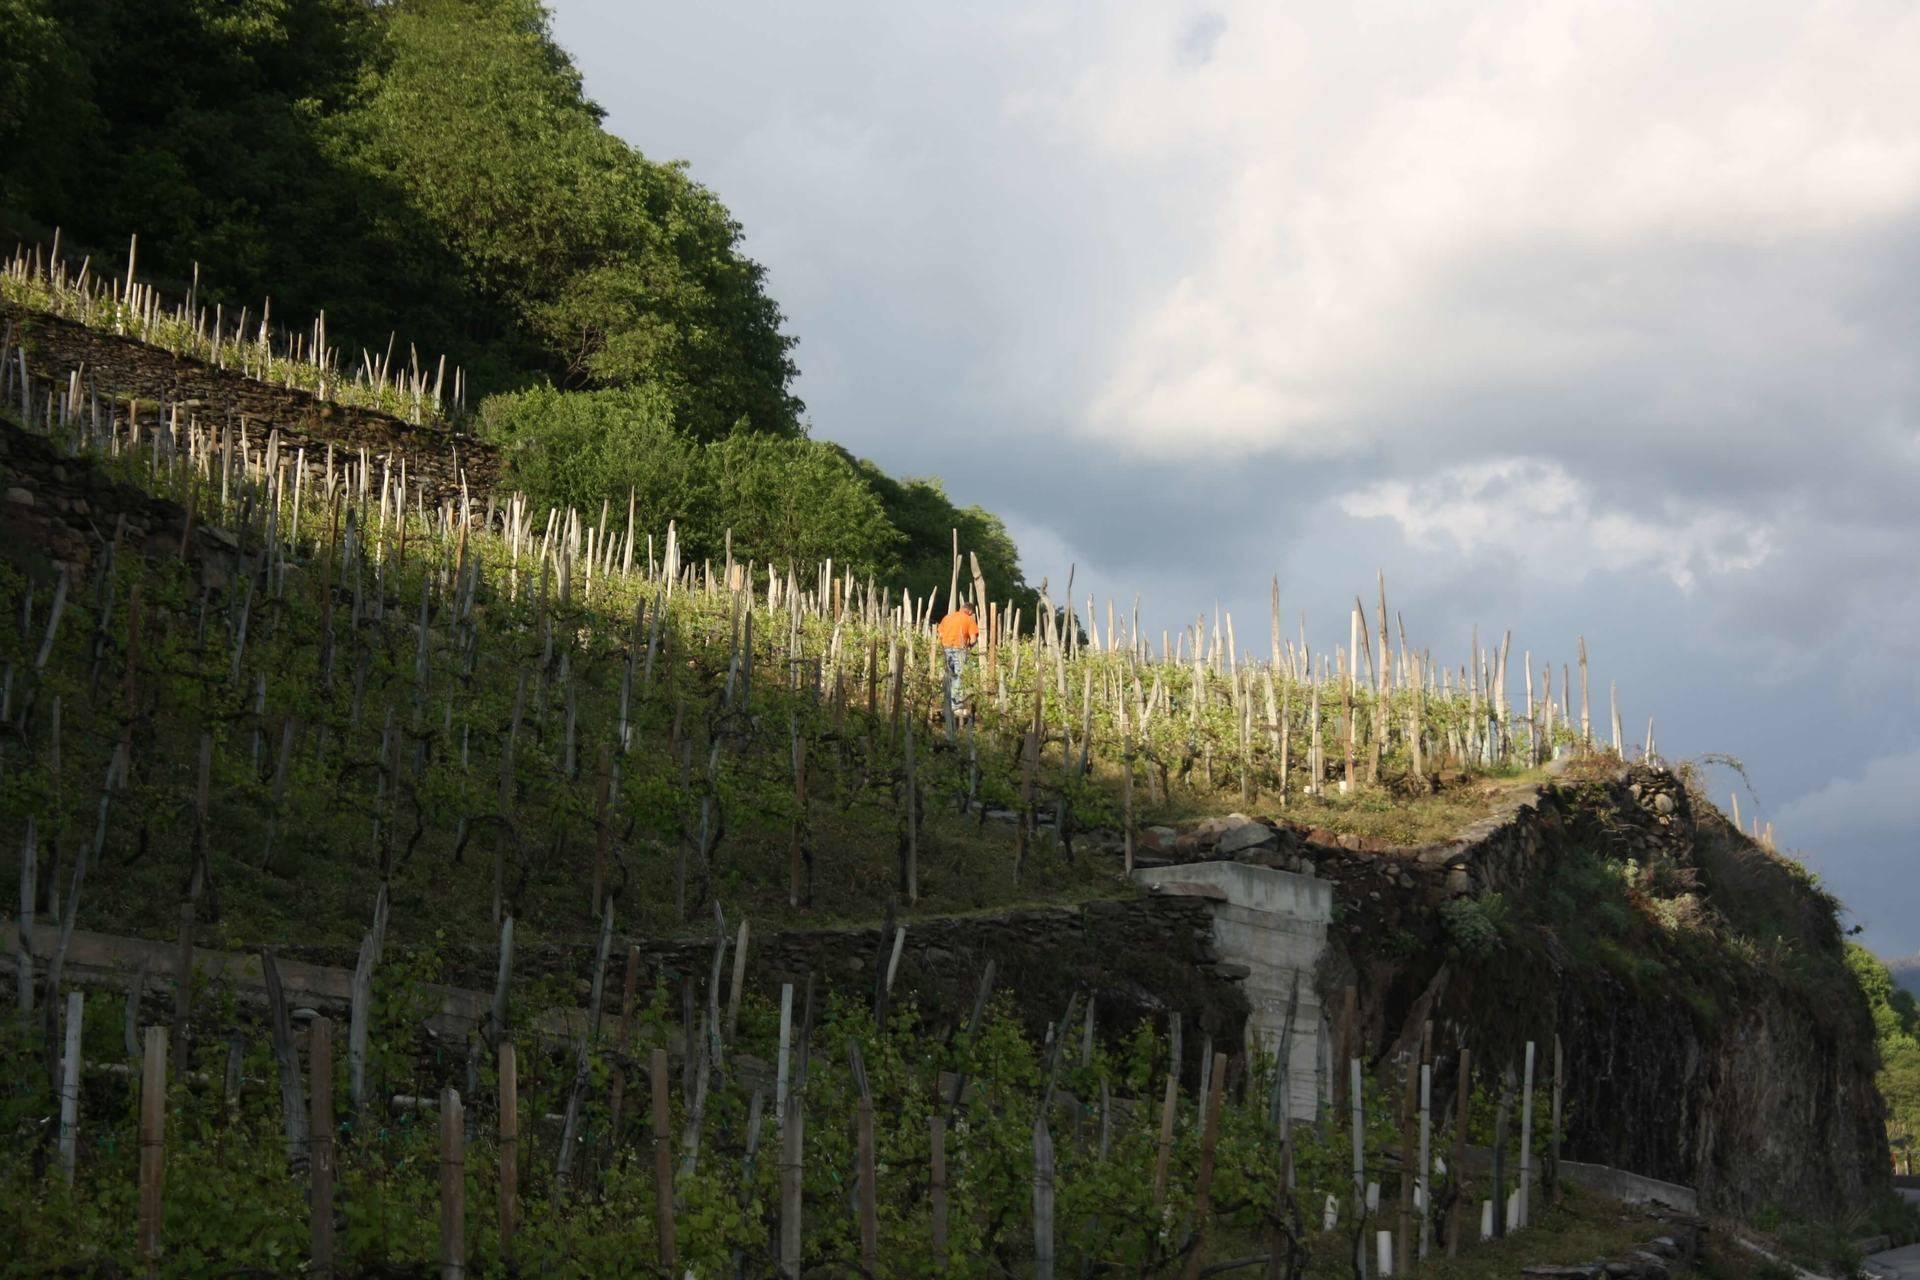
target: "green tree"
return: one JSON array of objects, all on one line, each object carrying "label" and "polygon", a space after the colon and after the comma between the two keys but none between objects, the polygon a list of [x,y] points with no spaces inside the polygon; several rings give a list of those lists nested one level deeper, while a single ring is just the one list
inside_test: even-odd
[{"label": "green tree", "polygon": [[631,491],[640,527],[660,531],[671,518],[686,528],[704,529],[709,523],[701,446],[674,430],[672,407],[664,390],[650,386],[569,393],[546,387],[490,397],[480,407],[479,422],[482,435],[503,447],[515,483],[539,503],[597,512],[603,500],[623,504]]},{"label": "green tree", "polygon": [[807,569],[828,558],[858,572],[893,580],[901,538],[868,482],[838,448],[803,438],[767,435],[741,430],[707,444],[677,431],[671,394],[655,382],[638,386],[569,393],[548,387],[490,397],[478,413],[482,434],[504,448],[514,482],[540,504],[571,506],[595,515],[605,499],[621,506],[631,491],[642,528],[659,531],[670,518],[678,522],[682,544],[690,556],[719,556],[731,529],[735,558]]},{"label": "green tree", "polygon": [[1898,1151],[1904,1151],[1910,1159],[1919,1154],[1914,1147],[1920,1143],[1920,1006],[1911,993],[1896,984],[1884,963],[1864,947],[1849,942],[1846,952],[1847,963],[1868,1002],[1875,1023],[1882,1068],[1875,1079],[1887,1108],[1889,1140]]},{"label": "green tree", "polygon": [[[979,558],[988,598],[1003,602],[1010,599],[1031,612],[1034,595],[1019,567],[1017,548],[999,517],[977,506],[956,507],[937,478],[893,479],[869,461],[848,456],[879,498],[890,521],[903,535],[899,584],[919,595],[937,589],[944,594],[950,584],[954,531],[958,532],[961,555],[971,553]],[[962,587],[970,590],[970,566],[962,563]]]},{"label": "green tree", "polygon": [[[732,531],[734,555],[805,572],[828,558],[858,573],[872,573],[887,581],[895,575],[900,537],[870,486],[838,448],[806,439],[788,439],[738,432],[707,447],[712,508]],[[710,528],[706,531],[709,546],[722,531]]]},{"label": "green tree", "polygon": [[342,156],[369,178],[396,185],[457,256],[477,290],[513,319],[523,364],[541,369],[566,386],[646,384],[666,391],[683,432],[716,440],[743,419],[757,431],[796,435],[800,405],[787,389],[794,372],[778,309],[764,291],[764,270],[739,251],[740,229],[721,203],[677,166],[653,163],[601,128],[602,111],[585,97],[578,72],[550,36],[546,11],[536,0],[402,0],[386,9],[379,52],[359,102],[332,125]]}]

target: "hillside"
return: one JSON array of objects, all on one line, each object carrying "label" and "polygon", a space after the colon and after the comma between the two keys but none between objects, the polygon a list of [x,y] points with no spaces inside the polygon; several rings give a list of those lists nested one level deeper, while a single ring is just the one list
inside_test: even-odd
[{"label": "hillside", "polygon": [[945,584],[952,532],[965,534],[995,595],[1033,605],[1011,540],[994,514],[950,499],[936,478],[893,478],[813,434],[794,388],[793,337],[732,213],[681,164],[649,158],[608,132],[538,0],[243,0],[214,7],[180,0],[11,0],[0,12],[0,234],[15,234],[44,269],[18,279],[30,306],[61,308],[53,280],[82,278],[113,297],[108,260],[125,257],[124,302],[146,283],[189,301],[197,330],[172,332],[164,315],[138,325],[143,337],[217,361],[233,335],[285,344],[286,366],[309,389],[363,386],[408,416],[446,416],[496,442],[517,487],[538,504],[595,508],[606,497],[634,492],[660,525],[675,518],[685,552],[718,559],[730,530],[741,559],[835,563],[925,595]]},{"label": "hillside", "polygon": [[[394,884],[397,930],[425,927],[484,936],[509,909],[560,935],[592,932],[599,895],[578,892],[589,874],[610,894],[630,882],[634,926],[657,934],[706,920],[712,900],[762,919],[799,909],[831,919],[877,918],[889,900],[952,909],[1111,892],[1131,831],[1276,797],[1307,825],[1415,840],[1486,810],[1470,775],[1545,758],[1551,707],[1495,738],[1473,718],[1482,695],[1414,650],[1358,683],[1288,640],[1282,666],[1262,666],[1196,627],[1158,658],[1125,617],[1026,612],[1016,596],[996,599],[969,546],[951,568],[987,626],[965,735],[943,733],[926,616],[942,604],[838,569],[694,558],[675,523],[642,506],[544,512],[516,496],[471,488],[500,469],[487,444],[382,415],[379,403],[420,415],[420,397],[335,385],[341,406],[136,342],[20,310],[10,323],[26,342],[7,367],[53,372],[65,360],[88,381],[35,375],[29,415],[93,456],[86,497],[12,508],[14,585],[30,618],[46,618],[68,569],[59,625],[40,639],[16,634],[20,671],[49,643],[40,680],[63,699],[62,744],[43,829],[70,840],[85,832],[101,789],[77,781],[85,760],[100,774],[124,740],[139,812],[171,819],[109,826],[97,856],[130,839],[127,874],[94,886],[88,914],[113,929],[172,929],[171,913],[147,914],[198,861],[194,828],[227,833],[203,862],[217,926],[239,938],[352,943],[379,882]],[[24,492],[74,481],[31,435],[15,433],[8,467]],[[137,510],[151,554],[198,524],[187,555],[114,556],[110,512]],[[241,367],[290,385],[317,372],[240,343]],[[1350,797],[1337,786],[1348,723],[1359,772]],[[201,815],[195,760],[204,753],[210,799]],[[235,408],[252,416],[254,436],[224,425]],[[1420,724],[1417,787],[1407,725]]]},{"label": "hillside", "polygon": [[[265,950],[379,974],[335,1015],[370,1020],[357,1115],[451,1085],[474,1097],[509,1025],[518,1029],[529,1107],[584,1129],[535,1128],[526,1172],[547,1224],[517,1244],[523,1258],[579,1263],[600,1246],[566,1199],[570,1178],[591,1179],[631,1226],[623,1250],[672,1247],[647,1226],[657,1205],[683,1200],[687,1250],[708,1260],[764,1246],[773,1171],[749,1163],[665,1197],[623,1171],[622,1081],[656,1044],[679,1055],[689,1152],[710,1127],[731,1161],[762,1075],[708,1076],[726,1052],[772,1059],[781,983],[829,1046],[860,1045],[881,1102],[915,1121],[883,1148],[893,1166],[924,1167],[927,1072],[978,1071],[952,1142],[968,1173],[959,1218],[983,1256],[1024,1266],[1028,1145],[1056,1075],[1075,1097],[1060,1167],[1066,1238],[1155,1274],[1257,1237],[1314,1276],[1338,1270],[1339,1236],[1282,1229],[1255,1210],[1293,1175],[1310,1207],[1346,1177],[1339,1125],[1272,1142],[1299,1089],[1247,1030],[1246,972],[1222,955],[1206,897],[1141,893],[1126,870],[1207,859],[1286,868],[1334,886],[1336,918],[1311,997],[1367,1083],[1368,1169],[1395,1178],[1397,1079],[1430,1022],[1437,1092],[1472,1045],[1471,1138],[1489,1141],[1525,1039],[1569,1049],[1567,1153],[1689,1183],[1720,1209],[1837,1212],[1876,1193],[1886,1167],[1869,1013],[1840,954],[1832,901],[1654,765],[1627,777],[1570,675],[1521,707],[1507,699],[1506,640],[1455,668],[1388,632],[1385,588],[1329,659],[1271,630],[1264,655],[1200,624],[1156,647],[1130,616],[996,599],[961,546],[947,585],[980,602],[986,642],[966,676],[964,717],[946,726],[928,623],[942,603],[821,566],[694,558],[644,507],[546,511],[475,480],[502,472],[493,446],[434,423],[420,384],[295,387],[326,369],[256,342],[227,348],[240,371],[146,342],[170,308],[131,312],[94,300],[66,320],[11,307],[0,435],[8,602],[3,874],[17,877],[40,930],[21,971],[53,985],[72,929],[164,939],[193,955]],[[1239,1082],[1216,1141],[1242,1192],[1208,1217],[1219,1238],[1131,1232],[1152,1219],[1154,1080],[1204,1093],[1209,1044]],[[252,1154],[234,1210],[260,1243],[285,1236],[287,1179],[272,1172],[272,1097],[258,1090],[208,1147],[184,1136],[177,1195],[219,1194],[226,1143]],[[247,1063],[248,991],[231,978],[177,986],[171,1024],[184,1069],[271,1078],[257,1022]],[[376,1135],[348,1124],[349,1213],[427,1222],[432,1208],[402,1173],[426,1156],[418,1128]],[[96,1218],[130,1184],[111,1135],[89,1151],[84,1195],[43,1203],[38,1257],[70,1257],[68,1241],[120,1238]],[[841,1196],[855,1073],[820,1063],[809,1090],[808,1203]],[[483,989],[500,964],[499,1014],[435,1031],[430,982]],[[721,956],[742,919],[760,960],[723,1038]],[[1205,1162],[1202,1125],[1173,1126],[1174,1195],[1193,1212]],[[619,1040],[570,1020],[612,998],[606,970],[616,935],[629,955]],[[889,1248],[924,1249],[922,1189],[889,1185]],[[1591,1235],[1592,1204],[1525,1241],[1633,1241],[1631,1218]],[[430,1249],[349,1230],[354,1256],[387,1265]],[[27,1112],[45,1095],[22,1042],[5,1095]],[[866,1247],[840,1227],[809,1220],[810,1257]],[[1093,1097],[1111,1097],[1112,1161],[1087,1138]],[[1321,1069],[1306,1107],[1323,1121],[1343,1088]],[[114,1009],[97,1009],[90,1053],[115,1056]],[[1085,1019],[1078,1067],[1059,1064],[1060,1027]],[[982,1024],[993,968],[1011,977]],[[172,332],[201,327],[179,302]]]}]

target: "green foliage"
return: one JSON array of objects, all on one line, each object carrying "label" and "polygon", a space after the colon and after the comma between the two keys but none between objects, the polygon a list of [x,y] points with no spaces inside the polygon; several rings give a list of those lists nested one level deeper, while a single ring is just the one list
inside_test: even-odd
[{"label": "green foliage", "polygon": [[1479,898],[1456,898],[1443,904],[1440,911],[1443,926],[1451,946],[1464,956],[1480,959],[1490,958],[1501,947],[1508,913],[1504,896],[1496,893]]},{"label": "green foliage", "polygon": [[[738,432],[706,447],[707,478],[712,491],[711,512],[733,530],[735,556],[784,567],[812,566],[831,558],[853,570],[892,575],[894,550],[900,539],[875,496],[837,449],[805,439],[782,439]],[[706,529],[708,547],[718,545],[715,528]]]},{"label": "green foliage", "polygon": [[1912,994],[1897,985],[1883,962],[1861,945],[1848,942],[1845,959],[1873,1017],[1880,1057],[1877,1084],[1887,1109],[1888,1137],[1897,1157],[1912,1162],[1920,1153],[1920,1060],[1920,1008]]},{"label": "green foliage", "polygon": [[258,304],[270,295],[281,314],[326,311],[353,364],[356,345],[384,351],[390,331],[466,366],[482,392],[545,375],[569,385],[636,385],[657,389],[684,432],[713,440],[743,420],[759,432],[795,433],[801,407],[787,389],[794,372],[762,269],[739,252],[740,229],[717,198],[675,165],[653,162],[607,133],[535,0],[225,0],[2,0],[0,23],[10,37],[0,55],[0,208],[32,234],[61,225],[69,248],[119,255],[129,230],[140,233],[142,265],[184,283],[197,263],[206,273],[200,300]]},{"label": "green foliage", "polygon": [[683,530],[710,524],[701,447],[675,428],[671,402],[658,388],[625,388],[572,393],[542,387],[487,398],[480,406],[478,424],[481,434],[502,447],[516,484],[538,505],[570,506],[596,513],[602,500],[624,501],[630,490],[645,527],[664,531],[667,520],[679,521]]},{"label": "green foliage", "polygon": [[550,37],[546,10],[535,0],[410,0],[389,7],[380,26],[380,43],[355,104],[336,124],[350,166],[398,189],[459,260],[480,296],[495,301],[537,346],[541,365],[567,385],[645,385],[664,394],[683,429],[700,439],[716,439],[743,420],[757,431],[787,433],[797,429],[799,404],[785,389],[794,372],[777,308],[763,291],[763,270],[739,252],[740,229],[717,199],[678,167],[652,163],[600,127],[601,111],[583,96],[579,73]]},{"label": "green foliage", "polygon": [[[860,577],[904,584],[917,595],[946,590],[951,569],[951,537],[958,530],[962,547],[978,554],[990,599],[1023,603],[1032,595],[1020,577],[1017,554],[999,519],[977,508],[956,509],[934,480],[895,481],[839,448],[802,437],[775,436],[739,430],[705,443],[678,428],[671,399],[659,386],[571,392],[544,387],[489,397],[479,408],[480,432],[505,450],[513,481],[539,505],[572,506],[591,513],[609,498],[617,507],[630,492],[642,523],[657,530],[676,520],[681,544],[690,557],[720,559],[731,531],[734,558],[782,567],[832,561]],[[970,568],[963,568],[962,586],[971,590]]]},{"label": "green foliage", "polygon": [[[999,602],[1011,600],[1031,616],[1034,594],[1024,581],[1013,540],[998,517],[977,506],[956,507],[937,478],[892,479],[868,460],[851,460],[879,498],[889,520],[904,538],[896,582],[919,596],[938,589],[944,593],[951,580],[951,534],[957,529],[963,554],[969,551],[978,558],[988,599]],[[970,566],[962,564],[961,590],[970,590]]]},{"label": "green foliage", "polygon": [[[881,1026],[864,1005],[833,995],[815,1010],[807,1053],[793,1057],[806,1123],[802,1178],[807,1267],[859,1256],[856,1220],[847,1210],[855,1182],[857,1091],[848,1061],[856,1046],[864,1062],[873,1106],[879,1247],[892,1275],[990,1276],[1021,1272],[1032,1255],[1033,1131],[1044,1122],[1055,1148],[1056,1248],[1062,1258],[1132,1274],[1176,1274],[1190,1230],[1203,1136],[1192,1077],[1177,1096],[1165,1205],[1153,1196],[1167,1040],[1148,1026],[1121,1045],[1097,1044],[1083,1060],[1075,1043],[1058,1063],[1051,1110],[1039,1109],[1051,1051],[1018,1023],[1005,996],[993,1001],[977,1037],[949,1038],[904,1000]],[[655,1254],[655,1196],[643,1066],[653,1047],[679,1035],[660,984],[622,1037],[610,1021],[588,1042],[589,1077],[571,1188],[555,1183],[556,1130],[540,1118],[563,1109],[578,1047],[532,1034],[555,991],[517,983],[510,1021],[520,1056],[522,1226],[512,1250],[519,1273],[584,1277],[642,1271]],[[399,963],[376,985],[373,1060],[404,1065],[375,1083],[366,1124],[337,1107],[335,1253],[343,1274],[408,1273],[433,1264],[438,1252],[437,1116],[392,1096],[436,1097],[445,1085],[461,1089],[475,1132],[466,1154],[466,1243],[472,1269],[491,1275],[503,1267],[497,1210],[496,1078],[487,1055],[476,1092],[467,1088],[465,1059],[419,1029],[433,965]],[[168,1090],[162,1276],[240,1269],[288,1274],[301,1268],[307,1247],[305,1181],[289,1170],[262,1032],[229,1004],[202,1004],[184,1072],[221,1075],[227,1031],[237,1024],[252,1042],[238,1099],[185,1082]],[[90,1075],[83,1103],[79,1175],[71,1192],[37,1164],[45,1149],[17,1141],[0,1150],[0,1197],[19,1207],[0,1274],[117,1273],[132,1268],[138,1158],[136,1077]],[[778,1217],[779,1126],[770,1108],[764,1112],[757,1155],[744,1153],[750,1097],[769,1082],[736,1066],[713,1072],[691,1160],[681,1139],[693,1121],[676,1058],[670,1095],[676,1244],[681,1265],[697,1274],[771,1273],[770,1229]],[[1295,1193],[1285,1192],[1286,1151],[1266,1122],[1273,1063],[1256,1058],[1243,1090],[1228,1088],[1220,1114],[1207,1259],[1233,1257],[1235,1242],[1264,1235],[1275,1206],[1298,1213],[1306,1247],[1337,1252],[1342,1236],[1318,1234],[1319,1207],[1330,1192],[1352,1214],[1347,1126],[1293,1125]],[[51,1100],[30,1045],[11,1017],[0,1022],[0,1088],[22,1092],[17,1132],[42,1131]],[[1370,1079],[1363,1093],[1367,1175],[1391,1198],[1399,1138],[1392,1082]],[[932,1118],[944,1114],[950,1263],[938,1270],[931,1255],[927,1178]],[[726,1062],[773,1061],[777,1020],[766,1002],[750,999]],[[961,1070],[970,1084],[950,1112],[932,1082]],[[335,1024],[336,1097],[345,1099],[344,1024]],[[88,1021],[117,1032],[117,1021],[105,1007]],[[616,1118],[612,1087],[617,1074],[626,1100]]]}]

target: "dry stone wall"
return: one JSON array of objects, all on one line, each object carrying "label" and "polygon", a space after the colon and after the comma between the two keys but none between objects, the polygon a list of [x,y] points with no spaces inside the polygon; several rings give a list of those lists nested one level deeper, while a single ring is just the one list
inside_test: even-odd
[{"label": "dry stone wall", "polygon": [[89,462],[62,457],[48,438],[23,430],[0,418],[0,535],[7,559],[36,577],[50,577],[61,564],[84,568],[105,552],[117,534],[125,550],[153,556],[179,555],[182,536],[192,537],[191,556],[217,573],[236,547],[230,533],[189,523],[185,509],[175,503],[114,480]]},{"label": "dry stone wall", "polygon": [[[1075,993],[1094,996],[1096,1032],[1104,1043],[1117,1043],[1147,1018],[1163,1033],[1170,1012],[1182,1015],[1189,1070],[1197,1069],[1200,1037],[1210,1034],[1219,1050],[1239,1052],[1249,1012],[1242,969],[1223,958],[1213,943],[1211,902],[1200,897],[1144,895],[978,915],[908,919],[892,1004],[912,1003],[931,1027],[953,1027],[966,1019],[988,959],[996,963],[996,996],[1008,1000],[1030,1034],[1041,1036]],[[869,1002],[890,945],[878,926],[752,934],[745,985],[748,993],[776,1002],[783,982],[802,992],[811,973],[820,999],[832,992]],[[658,978],[674,988],[686,977],[704,984],[712,962],[713,940],[615,939],[615,965],[630,944],[639,951],[643,986]],[[583,1004],[594,946],[583,941],[517,946],[515,975],[563,974],[577,983]],[[449,983],[485,990],[494,982],[496,952],[477,947],[449,952]],[[284,953],[317,963],[351,965],[351,953],[289,946]],[[730,925],[728,973],[732,962]]]},{"label": "dry stone wall", "polygon": [[315,466],[330,444],[342,459],[363,450],[377,463],[390,456],[397,471],[402,460],[430,503],[458,497],[463,477],[472,494],[488,494],[502,475],[498,451],[483,441],[435,426],[417,426],[388,413],[342,405],[296,388],[277,387],[131,337],[109,334],[48,313],[0,305],[0,318],[23,336],[31,377],[64,383],[72,371],[79,369],[83,386],[119,403],[136,401],[153,416],[173,405],[207,423],[236,426],[243,418],[257,439],[274,427],[280,431],[283,455],[304,447]]}]

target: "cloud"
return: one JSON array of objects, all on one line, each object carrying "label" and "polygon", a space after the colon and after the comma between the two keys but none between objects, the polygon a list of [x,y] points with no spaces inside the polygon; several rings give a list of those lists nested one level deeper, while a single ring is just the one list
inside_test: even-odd
[{"label": "cloud", "polygon": [[1812,850],[1805,857],[1866,926],[1870,944],[1889,955],[1920,949],[1920,880],[1911,871],[1920,855],[1920,803],[1916,803],[1915,779],[1920,776],[1920,747],[1869,759],[1856,773],[1835,779],[1781,808],[1775,838],[1790,848]]},{"label": "cloud", "polygon": [[1379,481],[1340,495],[1335,503],[1347,516],[1394,521],[1411,545],[1442,539],[1464,556],[1497,556],[1534,572],[1581,578],[1596,572],[1657,571],[1683,590],[1691,590],[1702,574],[1718,576],[1754,571],[1767,561],[1773,548],[1769,528],[1729,510],[1668,501],[1657,515],[1640,515],[1598,505],[1589,489],[1557,462],[1535,458],[1505,458],[1447,468],[1427,479]]},{"label": "cloud", "polygon": [[1643,423],[1738,415],[1768,378],[1750,351],[1849,350],[1862,335],[1828,318],[1817,293],[1779,307],[1783,270],[1809,256],[1845,255],[1839,238],[1912,216],[1920,198],[1920,10],[1888,4],[1703,6],[1575,1],[1389,8],[1248,3],[1226,5],[1218,48],[1203,67],[1165,53],[1150,12],[1116,23],[1083,73],[1051,104],[1056,117],[1113,162],[1184,190],[1189,254],[1178,270],[1140,300],[1084,408],[1085,430],[1150,455],[1209,445],[1324,457],[1420,436],[1436,398],[1521,393],[1574,409],[1598,380],[1630,373],[1642,384]]},{"label": "cloud", "polygon": [[[1905,0],[986,0],[964,8],[823,0],[813,5],[636,7],[621,0],[557,0],[556,27],[614,128],[654,156],[685,158],[740,219],[799,340],[800,388],[816,433],[1008,518],[1031,574],[1115,600],[1156,635],[1215,604],[1263,620],[1277,570],[1290,627],[1302,609],[1317,644],[1343,639],[1349,598],[1381,567],[1411,630],[1459,656],[1478,622],[1562,662],[1583,634],[1634,723],[1657,713],[1660,742],[1676,755],[1738,754],[1773,802],[1910,751],[1920,710],[1920,10]],[[1881,909],[1913,851],[1896,810],[1847,827],[1811,802],[1784,832],[1848,898]],[[1868,782],[1891,805],[1901,764],[1877,764]]]}]

